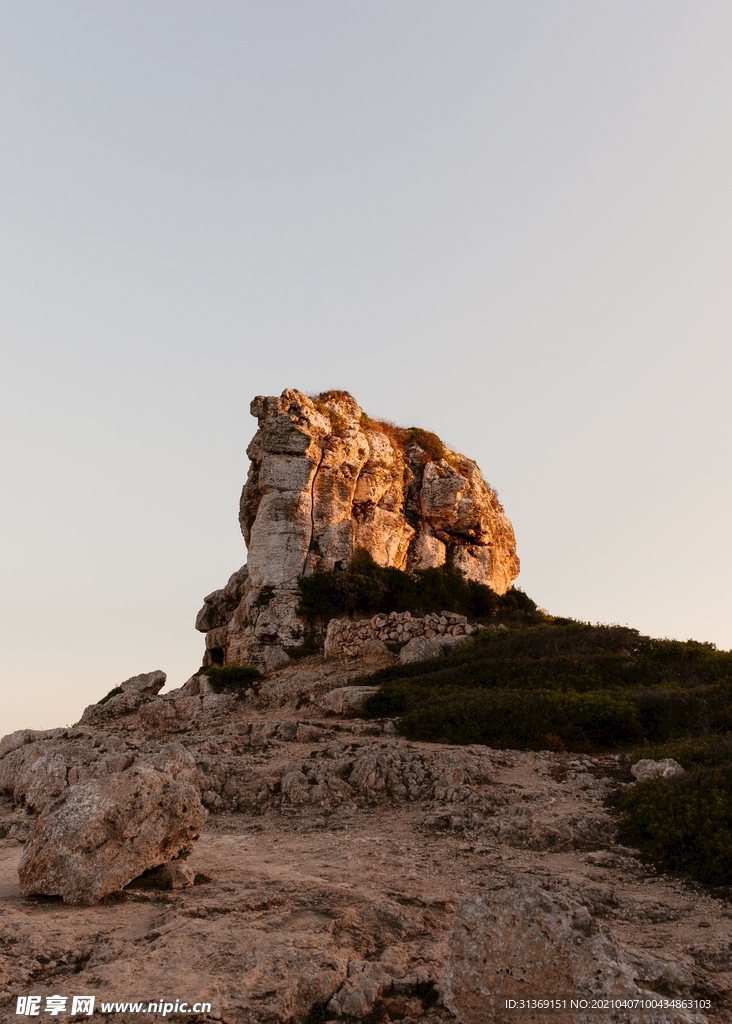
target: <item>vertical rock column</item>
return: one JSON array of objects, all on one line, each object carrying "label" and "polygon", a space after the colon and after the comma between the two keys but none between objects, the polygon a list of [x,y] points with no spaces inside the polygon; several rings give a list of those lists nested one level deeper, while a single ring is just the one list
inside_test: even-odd
[{"label": "vertical rock column", "polygon": [[252,402],[251,411],[259,420],[259,429],[247,450],[251,465],[240,503],[240,525],[249,550],[248,575],[244,596],[229,626],[229,661],[257,660],[262,643],[297,642],[302,627],[295,610],[298,602],[297,582],[304,570],[313,534],[313,481],[323,456],[323,443],[331,430],[328,417],[319,412],[311,401],[297,391],[286,391],[278,398],[257,398]]}]

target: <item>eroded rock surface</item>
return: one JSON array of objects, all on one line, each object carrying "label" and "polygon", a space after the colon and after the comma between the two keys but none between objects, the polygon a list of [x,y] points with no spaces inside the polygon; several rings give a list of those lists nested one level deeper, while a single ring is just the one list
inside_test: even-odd
[{"label": "eroded rock surface", "polygon": [[[505,950],[527,951],[534,920],[546,934],[544,978],[563,969],[562,981],[598,991],[594,962],[607,982],[670,998],[709,999],[698,1023],[727,1024],[732,1012],[732,907],[725,897],[650,870],[637,851],[619,845],[606,795],[632,778],[629,760],[619,756],[580,756],[410,742],[397,734],[393,722],[358,718],[364,664],[315,656],[278,670],[248,697],[181,691],[142,695],[139,705],[114,698],[102,706],[103,723],[82,719],[73,729],[22,731],[0,741],[0,1016],[14,1017],[14,998],[20,994],[89,993],[106,1000],[173,998],[212,1001],[211,1019],[231,1024],[310,1024],[314,1021],[431,1024],[490,1022],[481,1004],[458,1003],[456,989],[479,992],[499,948],[491,929],[499,929]],[[152,772],[192,787],[210,814],[189,857],[168,866],[132,880],[91,907],[21,896],[17,871],[24,841],[82,786],[114,784]],[[628,1024],[654,1024],[674,1017],[628,1018]]]},{"label": "eroded rock surface", "polygon": [[419,430],[401,430],[369,418],[347,392],[329,392],[312,399],[297,390],[285,390],[280,397],[257,397],[250,407],[260,426],[247,450],[251,463],[240,506],[240,524],[248,549],[248,564],[233,574],[224,588],[207,595],[195,626],[206,634],[205,664],[255,662],[270,670],[281,666],[265,656],[269,646],[285,652],[302,641],[303,623],[297,614],[299,577],[321,569],[348,566],[357,548],[365,548],[380,565],[412,570],[438,566],[448,561],[460,568],[467,578],[487,584],[502,595],[520,571],[513,530],[495,493],[487,484],[473,461],[443,445],[435,436]]},{"label": "eroded rock surface", "polygon": [[[557,1000],[568,1011],[551,1012],[550,1019],[559,1024],[590,1024],[599,1017],[596,1010],[571,1009],[571,999],[584,1000],[587,1006],[605,1001],[632,1000],[644,1007],[667,998],[686,999],[695,987],[694,975],[680,962],[623,946],[611,929],[597,920],[581,897],[552,880],[520,873],[508,884],[494,885],[458,906],[449,943],[444,989],[445,1002],[463,1024],[491,1024],[505,1019],[506,1000]],[[627,1009],[609,1006],[602,1016],[609,1024],[621,1024],[629,1018],[660,1024],[704,1024],[703,1014],[681,1008],[655,1009],[628,1014]],[[525,1024],[543,1024],[550,1016],[545,1008],[528,1009],[520,1014]]]}]

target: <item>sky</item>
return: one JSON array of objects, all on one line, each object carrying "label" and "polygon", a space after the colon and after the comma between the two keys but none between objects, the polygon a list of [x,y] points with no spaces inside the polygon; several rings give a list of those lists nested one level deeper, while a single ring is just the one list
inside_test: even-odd
[{"label": "sky", "polygon": [[200,665],[204,639],[193,627],[202,599],[247,560],[236,517],[254,422],[248,407],[254,395],[347,388],[370,415],[429,429],[478,462],[514,524],[523,569],[517,582],[543,609],[589,621],[628,624],[646,633],[732,646],[731,420],[732,280],[732,4],[710,0],[390,0],[154,1],[11,0],[0,6],[0,650],[0,731],[68,725],[123,678],[161,667],[177,687]]}]

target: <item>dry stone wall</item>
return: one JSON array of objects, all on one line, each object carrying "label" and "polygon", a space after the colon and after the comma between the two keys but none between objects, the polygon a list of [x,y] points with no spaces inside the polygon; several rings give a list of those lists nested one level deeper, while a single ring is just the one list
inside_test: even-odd
[{"label": "dry stone wall", "polygon": [[348,567],[357,549],[366,549],[379,565],[413,571],[453,563],[468,578],[488,585],[497,593],[504,594],[520,571],[513,529],[494,491],[487,485],[474,461],[446,447],[436,435],[414,428],[407,430],[368,417],[350,394],[338,390],[311,398],[295,390],[285,390],[280,397],[256,397],[250,407],[260,426],[247,450],[251,463],[240,501],[240,525],[248,550],[248,563],[232,575],[225,587],[206,596],[195,627],[206,634],[205,665],[255,662],[266,667],[274,647],[286,650],[303,642],[304,623],[297,613],[299,578],[317,571]]},{"label": "dry stone wall", "polygon": [[420,637],[432,638],[455,642],[458,637],[472,636],[482,627],[468,623],[466,616],[448,612],[430,614],[422,618],[413,616],[407,611],[402,613],[392,612],[387,615],[377,615],[372,618],[355,621],[344,619],[331,619],[327,629],[324,652],[326,657],[347,657],[368,655],[370,650],[378,651],[374,644],[407,643],[412,639]]}]

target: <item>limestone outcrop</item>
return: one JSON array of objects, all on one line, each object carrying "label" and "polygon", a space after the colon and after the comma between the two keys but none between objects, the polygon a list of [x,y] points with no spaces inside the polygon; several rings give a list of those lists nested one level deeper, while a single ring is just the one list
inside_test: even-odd
[{"label": "limestone outcrop", "polygon": [[266,648],[290,649],[302,643],[304,624],[297,613],[299,579],[314,572],[348,567],[357,548],[365,548],[379,565],[413,571],[452,563],[469,579],[484,583],[502,595],[520,572],[513,529],[497,497],[471,459],[446,447],[434,434],[415,428],[407,430],[368,417],[349,393],[334,390],[312,398],[296,390],[285,390],[280,397],[256,397],[250,407],[260,426],[247,450],[251,463],[240,501],[240,525],[248,550],[248,563],[231,576],[225,587],[206,596],[195,627],[206,634],[205,664],[267,663]]},{"label": "limestone outcrop", "polygon": [[686,773],[684,769],[674,758],[666,758],[661,760],[641,759],[631,767],[631,772],[637,781],[645,781],[658,778],[666,779]]}]

